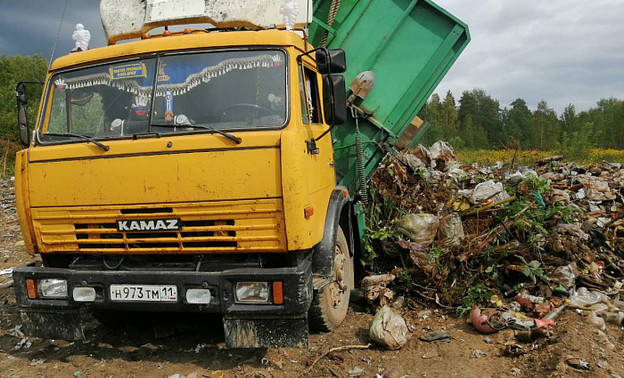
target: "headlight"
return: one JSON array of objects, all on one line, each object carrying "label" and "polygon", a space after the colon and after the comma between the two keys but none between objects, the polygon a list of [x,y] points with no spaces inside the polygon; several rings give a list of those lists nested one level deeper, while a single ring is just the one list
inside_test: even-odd
[{"label": "headlight", "polygon": [[68,295],[67,285],[67,281],[62,279],[41,279],[38,283],[38,287],[41,297],[46,298],[66,298]]},{"label": "headlight", "polygon": [[243,303],[269,303],[269,294],[270,294],[268,282],[238,282],[236,285],[236,301]]}]

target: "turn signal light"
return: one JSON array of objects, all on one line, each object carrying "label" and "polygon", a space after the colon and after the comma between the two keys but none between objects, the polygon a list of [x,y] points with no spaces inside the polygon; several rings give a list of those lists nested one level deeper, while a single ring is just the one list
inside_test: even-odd
[{"label": "turn signal light", "polygon": [[273,303],[276,304],[282,304],[284,303],[283,290],[283,283],[280,281],[275,281],[272,286],[273,292]]},{"label": "turn signal light", "polygon": [[27,295],[29,299],[37,299],[38,297],[38,293],[37,286],[35,280],[31,279],[26,279]]},{"label": "turn signal light", "polygon": [[306,207],[304,210],[304,215],[306,219],[311,217],[314,213],[314,208],[312,207]]}]

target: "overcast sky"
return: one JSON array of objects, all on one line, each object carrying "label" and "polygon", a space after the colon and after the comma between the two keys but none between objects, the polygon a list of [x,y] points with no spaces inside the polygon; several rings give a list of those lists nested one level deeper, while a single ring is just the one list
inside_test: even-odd
[{"label": "overcast sky", "polygon": [[[559,115],[570,102],[580,111],[594,107],[599,99],[613,97],[624,100],[624,0],[436,0],[434,1],[469,25],[472,41],[436,90],[442,97],[450,89],[458,101],[463,91],[479,88],[485,90],[491,97],[500,101],[501,108],[506,107],[517,98],[524,98],[533,110],[540,100],[545,100]],[[0,0],[0,54],[13,55],[42,54],[46,60],[50,57],[66,0]],[[91,48],[106,45],[98,13],[99,0],[67,0],[68,4],[61,26],[55,57],[66,54],[74,45],[71,36],[77,22],[83,23],[92,35]]]}]

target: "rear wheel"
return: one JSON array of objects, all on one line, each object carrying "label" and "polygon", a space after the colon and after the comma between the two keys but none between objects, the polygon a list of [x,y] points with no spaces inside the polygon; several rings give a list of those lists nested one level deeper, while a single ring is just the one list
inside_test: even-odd
[{"label": "rear wheel", "polygon": [[332,277],[332,282],[323,288],[321,292],[317,293],[314,298],[309,313],[309,318],[310,328],[315,331],[331,331],[338,327],[344,320],[348,311],[349,303],[350,291],[354,289],[354,281],[353,258],[350,254],[346,238],[342,230],[339,226],[337,233],[334,256],[334,267]]}]

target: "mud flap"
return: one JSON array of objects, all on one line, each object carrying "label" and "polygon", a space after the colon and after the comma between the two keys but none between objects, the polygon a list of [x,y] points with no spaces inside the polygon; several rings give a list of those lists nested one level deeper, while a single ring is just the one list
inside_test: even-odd
[{"label": "mud flap", "polygon": [[308,321],[306,316],[301,318],[258,319],[224,318],[225,343],[228,348],[251,348],[274,347],[285,347],[306,348],[308,345]]},{"label": "mud flap", "polygon": [[19,309],[20,318],[23,325],[23,330],[26,335],[48,339],[74,340],[84,340],[85,338],[83,331],[78,309],[39,309],[35,310],[31,309]]}]

